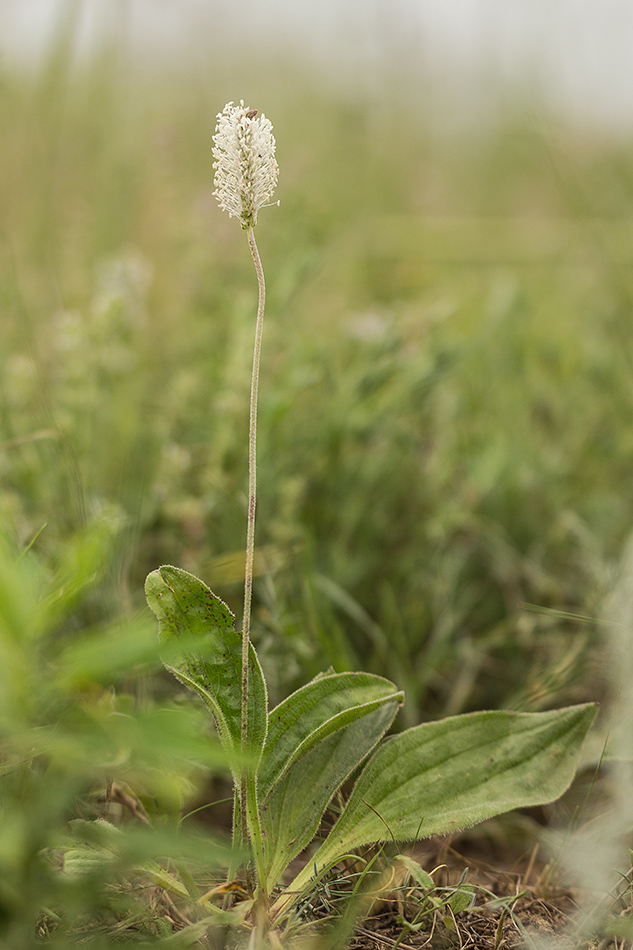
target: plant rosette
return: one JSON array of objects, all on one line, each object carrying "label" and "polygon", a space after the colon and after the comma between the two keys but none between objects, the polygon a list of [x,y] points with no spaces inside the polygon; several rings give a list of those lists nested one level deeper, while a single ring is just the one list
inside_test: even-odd
[{"label": "plant rosette", "polygon": [[[575,775],[582,743],[597,712],[593,703],[544,712],[485,711],[469,713],[419,725],[383,740],[404,698],[393,683],[374,674],[328,672],[315,678],[268,712],[266,682],[253,645],[249,645],[248,748],[246,803],[241,800],[240,777],[243,766],[241,739],[241,666],[242,634],[235,630],[232,612],[202,581],[178,567],[164,566],[147,576],[146,600],[159,621],[159,633],[164,642],[182,639],[189,651],[168,668],[181,682],[200,696],[211,713],[233,773],[237,793],[234,828],[239,832],[244,804],[256,877],[255,898],[269,924],[279,920],[327,871],[353,849],[386,841],[409,842],[438,834],[452,833],[509,810],[548,803],[563,795]],[[270,897],[289,865],[314,838],[326,807],[343,783],[357,771],[355,784],[334,827],[307,864],[272,902]]]}]

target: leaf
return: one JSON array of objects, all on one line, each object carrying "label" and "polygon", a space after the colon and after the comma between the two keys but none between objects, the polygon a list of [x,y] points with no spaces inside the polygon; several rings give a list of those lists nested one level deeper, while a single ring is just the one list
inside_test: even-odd
[{"label": "leaf", "polygon": [[[198,578],[176,567],[162,566],[148,576],[145,587],[148,604],[159,620],[159,635],[163,640],[182,639],[190,645],[192,636],[201,638],[195,654],[185,653],[181,664],[166,666],[182,683],[200,695],[214,716],[222,743],[231,760],[234,775],[241,742],[241,663],[242,636],[234,628],[234,616],[226,605]],[[250,753],[258,760],[262,752],[267,732],[267,697],[265,680],[254,648],[250,644],[249,655],[248,732]]]},{"label": "leaf", "polygon": [[211,839],[205,841],[187,836],[166,834],[164,828],[157,833],[156,829],[128,829],[124,832],[118,827],[103,819],[93,820],[75,819],[68,823],[72,837],[67,845],[62,847],[64,873],[74,876],[90,875],[99,878],[111,878],[133,870],[146,876],[154,883],[183,900],[191,900],[191,895],[181,881],[162,867],[155,859],[164,850],[164,856],[180,851],[180,857],[199,858],[204,847],[205,858],[216,856],[219,862],[228,856],[228,849]]},{"label": "leaf", "polygon": [[319,676],[290,695],[269,714],[267,736],[259,772],[260,795],[265,798],[290,767],[312,748],[333,733],[388,701],[397,700],[400,704],[404,697],[389,680],[367,673],[328,673]]},{"label": "leaf", "polygon": [[[341,817],[313,859],[319,871],[353,848],[390,839],[405,841],[456,831],[514,808],[547,803],[559,797],[569,787],[577,766],[581,745],[597,711],[593,703],[542,713],[519,713],[503,711],[476,712],[417,726],[389,739],[379,747],[360,774]],[[312,877],[311,867],[305,867],[288,889],[294,891],[304,888]]]},{"label": "leaf", "polygon": [[460,913],[467,909],[474,901],[475,891],[473,886],[468,884],[463,884],[448,897],[448,903],[454,914]]},{"label": "leaf", "polygon": [[140,868],[154,884],[175,895],[182,900],[189,901],[191,898],[189,893],[183,884],[176,878],[155,862],[148,862]]},{"label": "leaf", "polygon": [[91,822],[79,818],[70,823],[75,839],[70,846],[63,849],[63,872],[74,876],[100,873],[103,875],[110,874],[117,857],[123,833],[120,829],[104,819],[97,819]]},{"label": "leaf", "polygon": [[262,803],[261,811],[268,885],[271,889],[276,884],[287,865],[314,837],[326,807],[335,792],[371,750],[390,726],[400,705],[400,694],[396,693],[390,697],[361,707],[356,718],[340,726],[337,730],[321,740],[291,764]]},{"label": "leaf", "polygon": [[430,890],[434,890],[436,885],[433,879],[419,864],[408,855],[398,854],[395,859],[404,866],[419,887]]},{"label": "leaf", "polygon": [[369,752],[391,724],[404,695],[389,680],[366,673],[328,673],[319,676],[286,699],[270,713],[268,733],[259,773],[259,787],[265,838],[265,853],[270,887],[275,882],[289,861],[307,845],[317,830],[322,815],[330,799],[340,785]]}]

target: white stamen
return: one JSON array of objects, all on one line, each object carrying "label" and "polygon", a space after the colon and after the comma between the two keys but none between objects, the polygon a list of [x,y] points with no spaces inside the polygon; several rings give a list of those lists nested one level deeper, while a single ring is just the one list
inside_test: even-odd
[{"label": "white stamen", "polygon": [[275,157],[276,145],[271,122],[262,114],[254,114],[255,110],[246,108],[242,99],[238,107],[230,101],[218,115],[213,149],[215,176],[215,195],[222,209],[239,219],[243,228],[247,229],[257,224],[257,212],[269,203],[278,181],[278,166]]}]

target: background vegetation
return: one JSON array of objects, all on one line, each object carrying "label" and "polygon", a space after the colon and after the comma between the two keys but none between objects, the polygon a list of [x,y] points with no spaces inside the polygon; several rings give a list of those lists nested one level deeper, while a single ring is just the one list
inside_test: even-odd
[{"label": "background vegetation", "polygon": [[[77,638],[122,620],[142,626],[144,575],[166,561],[199,575],[240,613],[244,537],[248,393],[256,287],[240,227],[219,212],[213,197],[210,134],[225,100],[243,98],[272,118],[278,143],[280,207],[262,212],[258,234],[269,290],[261,388],[257,578],[253,636],[276,701],[323,668],[362,669],[388,675],[407,693],[403,724],[480,708],[538,709],[609,696],[603,606],[633,522],[632,356],[633,161],[629,142],[566,126],[540,106],[498,104],[484,125],[451,130],[415,112],[397,88],[372,103],[327,92],[283,65],[271,72],[169,71],[137,67],[111,46],[74,65],[62,33],[37,71],[1,74],[0,205],[0,508],[10,563],[30,545],[40,579],[28,588],[48,619],[39,626],[48,663]],[[115,680],[131,717],[181,701],[142,636],[140,676],[121,670],[120,653],[108,647],[100,664],[48,694],[42,707],[3,725],[7,738],[55,722],[58,698],[66,708],[97,701]],[[94,792],[101,772],[80,767],[29,855],[49,846],[81,796]],[[17,629],[23,663],[33,662],[28,616]],[[22,749],[22,766],[31,775],[32,757]]]}]

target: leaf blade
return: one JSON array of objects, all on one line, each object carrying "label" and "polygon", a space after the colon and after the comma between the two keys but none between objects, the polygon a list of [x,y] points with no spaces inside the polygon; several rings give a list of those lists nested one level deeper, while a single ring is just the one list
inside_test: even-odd
[{"label": "leaf blade", "polygon": [[[241,745],[241,634],[234,629],[234,616],[226,605],[198,578],[179,568],[165,565],[148,575],[145,586],[147,602],[159,621],[159,635],[163,640],[200,638],[200,648],[195,654],[185,653],[180,663],[166,666],[182,683],[200,696],[213,714],[221,741],[231,759],[233,771]],[[262,753],[267,731],[267,696],[265,680],[255,651],[251,643],[249,652],[248,751],[258,761]]]},{"label": "leaf blade", "polygon": [[[597,711],[594,703],[541,713],[489,712],[471,713],[417,726],[385,741],[365,766],[336,825],[313,859],[320,870],[349,850],[391,838],[402,841],[455,831],[515,808],[543,804],[558,798],[570,785],[578,763],[580,749]],[[288,890],[301,890],[312,877],[311,868],[303,868]],[[277,911],[288,902],[283,896],[275,907]]]},{"label": "leaf blade", "polygon": [[295,762],[334,732],[371,711],[367,704],[378,704],[396,699],[400,705],[404,695],[387,679],[369,673],[328,673],[318,677],[294,692],[269,713],[267,737],[259,773],[259,786],[263,798],[270,794],[274,786]]},{"label": "leaf blade", "polygon": [[[384,830],[373,813],[361,817],[363,799],[371,803],[389,824],[396,840],[411,840],[421,819],[425,836],[457,830],[512,808],[546,803],[563,794],[573,778],[579,747],[595,715],[595,707],[589,705],[560,711],[541,713],[484,712],[468,714],[416,727],[388,740],[372,758],[358,780],[341,819],[346,818],[338,832],[343,835],[346,826],[355,830],[349,838],[364,837],[363,845],[372,841],[374,830],[382,832],[375,840],[383,840]],[[393,767],[398,762],[398,786],[393,785]],[[419,810],[420,794],[424,796],[424,816]],[[446,753],[447,738],[454,742],[451,751]],[[346,842],[345,850],[359,845]]]},{"label": "leaf blade", "polygon": [[261,808],[268,881],[270,887],[274,886],[288,864],[314,837],[326,807],[338,788],[371,751],[390,726],[399,708],[399,699],[388,698],[372,704],[367,704],[361,716],[324,738],[292,764],[272,789]]}]

